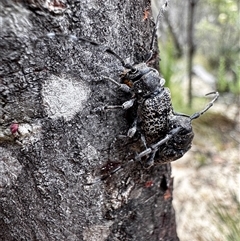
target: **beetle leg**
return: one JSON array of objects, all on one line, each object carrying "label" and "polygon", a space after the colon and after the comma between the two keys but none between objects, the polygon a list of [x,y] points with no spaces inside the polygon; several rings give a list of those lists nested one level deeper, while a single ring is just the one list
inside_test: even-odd
[{"label": "beetle leg", "polygon": [[121,90],[127,93],[131,93],[132,92],[130,87],[126,84],[123,84],[119,83],[113,79],[109,77],[105,76],[101,76],[105,79],[108,80],[118,86],[120,90]]},{"label": "beetle leg", "polygon": [[150,155],[147,162],[146,163],[146,168],[147,168],[151,167],[154,163],[154,158],[156,153],[161,145],[165,143],[180,131],[180,129],[182,128],[178,127],[173,129],[166,135],[167,136],[155,144],[151,145],[151,146],[135,156],[135,158],[131,159],[128,161],[120,165],[113,170],[111,171],[107,174],[94,180],[93,182],[87,183],[84,185],[92,185],[104,180],[111,176],[122,169],[123,169],[131,163],[137,161],[141,161],[141,158],[146,156],[149,155]]},{"label": "beetle leg", "polygon": [[179,133],[178,132],[182,129],[179,127],[173,129],[165,136],[166,137],[162,139],[156,143],[152,145],[148,148],[143,151],[137,155],[136,155],[134,159],[137,161],[142,159],[141,158],[150,154],[151,155],[149,159],[150,163],[152,158],[151,156],[153,156],[153,160],[154,159],[156,151],[160,148],[159,147],[165,143],[175,135]]},{"label": "beetle leg", "polygon": [[132,107],[136,99],[134,98],[132,99],[131,99],[125,102],[121,105],[105,106],[104,105],[103,110],[114,109],[121,109],[126,110]]},{"label": "beetle leg", "polygon": [[136,118],[133,123],[130,129],[128,130],[127,135],[129,138],[132,138],[135,134],[137,130],[137,118]]},{"label": "beetle leg", "polygon": [[144,168],[148,169],[149,168],[154,164],[154,160],[156,153],[158,149],[154,149],[156,150],[153,150],[146,162],[145,164],[144,162]]}]

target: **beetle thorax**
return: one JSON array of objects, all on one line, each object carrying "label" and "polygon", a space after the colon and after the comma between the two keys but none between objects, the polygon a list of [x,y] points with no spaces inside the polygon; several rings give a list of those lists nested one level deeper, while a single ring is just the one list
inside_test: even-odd
[{"label": "beetle thorax", "polygon": [[161,78],[157,70],[153,68],[149,67],[148,67],[146,63],[142,63],[134,65],[132,69],[125,71],[125,72],[122,77],[123,82],[130,86],[135,94],[138,96],[146,97],[150,95],[160,91],[165,83],[165,79]]}]

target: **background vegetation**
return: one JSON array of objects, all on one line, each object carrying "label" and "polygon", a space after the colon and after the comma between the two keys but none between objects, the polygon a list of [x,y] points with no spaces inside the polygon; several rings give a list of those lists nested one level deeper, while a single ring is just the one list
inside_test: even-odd
[{"label": "background vegetation", "polygon": [[[240,95],[240,64],[239,53],[240,49],[239,42],[239,21],[238,2],[233,0],[192,0],[195,4],[195,9],[193,32],[194,52],[193,65],[200,65],[216,78],[216,89],[222,93],[228,93],[236,95]],[[167,21],[165,19],[159,31],[160,48],[162,60],[160,64],[161,71],[166,80],[169,87],[173,89],[176,84],[169,80],[177,75],[179,80],[179,71],[186,72],[186,57],[188,46],[187,36],[188,32],[187,26],[188,20],[188,1],[180,2],[174,0],[170,2],[170,7],[167,14]],[[179,81],[183,83],[183,78]]]},{"label": "background vegetation", "polygon": [[[191,0],[183,1],[171,0],[169,8],[159,30],[160,70],[166,81],[166,85],[171,89],[173,105],[176,111],[190,114],[200,110],[211,100],[203,96],[207,93],[216,90],[220,93],[220,98],[208,112],[193,123],[195,135],[193,147],[189,155],[173,164],[173,170],[175,177],[175,194],[177,215],[181,215],[178,222],[183,222],[183,216],[187,219],[192,233],[187,237],[188,230],[178,230],[181,241],[189,240],[189,239],[198,241],[205,240],[227,241],[232,240],[240,240],[239,199],[239,155],[240,125],[239,121],[240,71],[240,47],[239,42],[240,38],[239,1],[229,0]],[[178,182],[183,183],[184,175],[180,181],[177,176],[183,168],[186,174],[191,167],[191,172],[196,171],[195,178],[199,180],[203,179],[202,184],[208,194],[207,198],[195,193],[189,194],[190,190],[181,193]],[[201,202],[206,201],[206,206],[202,211],[203,220],[208,220],[214,227],[206,230],[206,237],[202,231],[200,223],[183,214],[184,204],[192,199],[192,212],[196,212],[196,207]],[[188,55],[191,41],[193,45],[193,50],[191,74],[192,88],[190,101],[188,96],[189,80],[188,69],[189,59]],[[211,180],[211,187],[209,183],[209,177],[205,176],[209,169],[213,177],[218,168],[228,174],[215,177],[223,180]],[[189,35],[189,30],[190,4],[194,4],[192,35]],[[154,0],[152,12],[157,13],[156,7],[162,3]],[[177,195],[186,195],[185,199]],[[187,103],[192,102],[191,109]],[[197,180],[189,179],[192,183]],[[228,182],[234,184],[229,187]],[[179,223],[178,227],[184,227]],[[216,236],[216,229],[219,233]],[[198,192],[200,190],[192,190]]]}]

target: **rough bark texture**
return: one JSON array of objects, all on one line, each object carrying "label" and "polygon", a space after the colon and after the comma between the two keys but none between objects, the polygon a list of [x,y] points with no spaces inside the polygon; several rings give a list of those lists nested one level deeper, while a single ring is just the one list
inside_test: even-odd
[{"label": "rough bark texture", "polygon": [[156,240],[177,241],[174,213],[172,206],[172,182],[170,165],[156,166],[144,171],[140,163],[133,163],[112,176],[93,185],[85,185],[100,175],[120,163],[125,163],[132,157],[137,146],[134,140],[117,137],[121,134],[126,134],[131,122],[131,116],[122,111],[112,111],[102,115],[94,111],[95,108],[108,104],[121,104],[130,97],[116,89],[114,85],[104,80],[102,76],[109,76],[117,80],[123,69],[118,60],[104,53],[101,48],[72,41],[63,37],[49,38],[44,36],[51,32],[84,36],[111,47],[124,58],[130,57],[134,62],[143,61],[150,43],[153,21],[144,10],[149,11],[150,2],[145,0],[137,1],[62,1],[56,0],[50,1],[30,0],[22,2],[16,1],[2,0],[0,4],[1,8],[1,49],[0,124],[0,240],[8,241],[31,240],[82,240],[87,241],[120,240],[152,241]]}]

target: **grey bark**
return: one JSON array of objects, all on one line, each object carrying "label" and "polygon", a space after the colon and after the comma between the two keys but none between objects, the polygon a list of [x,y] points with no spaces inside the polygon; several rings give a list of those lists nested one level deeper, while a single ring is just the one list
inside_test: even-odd
[{"label": "grey bark", "polygon": [[[140,163],[133,163],[105,180],[92,185],[85,185],[113,167],[126,162],[138,151],[137,140],[118,137],[126,133],[131,122],[131,114],[123,111],[113,111],[102,114],[94,111],[97,107],[109,104],[121,104],[130,97],[118,90],[115,86],[102,78],[102,76],[109,76],[117,80],[123,69],[118,60],[104,53],[102,48],[72,41],[60,36],[50,39],[45,35],[53,32],[67,35],[72,34],[89,38],[109,46],[125,59],[129,57],[135,62],[143,61],[150,43],[153,24],[151,17],[144,19],[143,11],[150,8],[148,1],[47,1],[34,1],[14,2],[5,0],[0,2],[1,10],[1,48],[0,125],[0,240],[8,241],[57,240],[82,240],[86,241],[121,240],[152,240],[177,241],[174,213],[172,206],[172,182],[170,165],[155,166],[147,170],[143,169]],[[157,65],[157,58],[153,64]]]},{"label": "grey bark", "polygon": [[197,4],[197,0],[189,0],[188,3],[188,13],[187,40],[188,51],[187,52],[187,64],[188,82],[188,105],[191,109],[192,103],[192,72],[193,58],[195,50],[194,41],[194,19],[195,9]]}]

